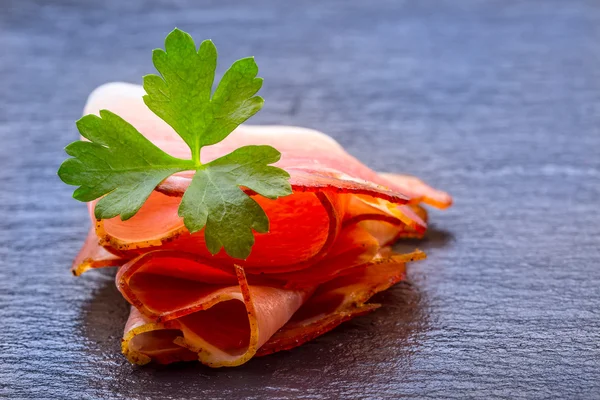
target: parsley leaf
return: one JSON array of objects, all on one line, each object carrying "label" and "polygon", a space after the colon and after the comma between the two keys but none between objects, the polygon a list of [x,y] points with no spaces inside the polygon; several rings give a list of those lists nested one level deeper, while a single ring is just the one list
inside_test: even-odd
[{"label": "parsley leaf", "polygon": [[179,30],[175,30],[166,38],[165,45],[166,51],[157,48],[153,53],[153,61],[162,78],[156,75],[144,76],[144,88],[147,93],[143,100],[151,110],[169,124],[186,142],[191,149],[194,160],[198,160],[201,147],[217,143],[223,140],[239,125],[255,114],[262,108],[264,101],[260,96],[253,97],[262,86],[263,78],[256,78],[258,68],[253,58],[246,58],[236,61],[224,75],[211,99],[210,96],[216,68],[217,52],[213,43],[209,40],[203,41],[198,52],[190,35]]},{"label": "parsley leaf", "polygon": [[[227,155],[213,161],[197,171],[188,189],[184,195],[179,211],[181,215],[187,213],[191,216],[186,223],[187,228],[193,230],[201,229],[206,223],[206,245],[213,255],[223,246],[233,254],[244,255],[246,250],[253,245],[254,239],[251,228],[263,233],[268,231],[269,225],[267,216],[257,203],[243,192],[239,186],[243,186],[267,198],[274,199],[289,191],[289,175],[282,169],[265,165],[277,162],[280,158],[280,152],[269,146],[244,146]],[[247,224],[238,224],[239,220],[247,221]],[[222,226],[228,226],[228,231],[223,230]]]},{"label": "parsley leaf", "polygon": [[86,115],[77,122],[78,129],[82,136],[89,140],[73,142],[66,147],[65,151],[74,158],[67,159],[60,167],[58,174],[65,183],[80,186],[73,194],[74,198],[83,201],[91,201],[105,195],[96,205],[95,212],[97,218],[111,218],[120,214],[123,220],[131,218],[140,208],[157,185],[168,176],[183,170],[193,168],[193,163],[172,157],[157,147],[142,135],[131,125],[117,115],[107,110],[101,110],[100,117],[93,115]]},{"label": "parsley leaf", "polygon": [[145,104],[179,134],[191,150],[192,160],[176,158],[166,153],[148,140],[130,124],[110,111],[100,110],[100,116],[86,115],[76,123],[82,136],[89,140],[71,143],[65,150],[72,157],[63,162],[58,172],[59,177],[67,184],[79,186],[72,195],[75,199],[86,202],[101,198],[95,208],[95,217],[101,220],[119,215],[123,221],[136,214],[158,184],[172,174],[186,170],[196,171],[179,207],[179,214],[191,233],[205,229],[206,246],[213,255],[223,248],[231,257],[247,259],[254,242],[253,230],[262,233],[269,230],[269,220],[259,205],[242,190],[246,188],[272,200],[292,193],[288,173],[281,169],[268,165],[279,161],[280,153],[270,146],[245,146],[206,164],[201,163],[200,154],[202,147],[216,144],[228,136],[234,129],[261,109],[264,101],[261,97],[255,95],[262,86],[262,79],[256,77],[258,70],[253,58],[246,58],[236,61],[224,75],[215,92],[211,97],[218,52],[210,40],[202,42],[198,51],[189,34],[175,28],[165,39],[165,50],[158,49],[153,52],[153,63],[161,75],[144,76]]}]

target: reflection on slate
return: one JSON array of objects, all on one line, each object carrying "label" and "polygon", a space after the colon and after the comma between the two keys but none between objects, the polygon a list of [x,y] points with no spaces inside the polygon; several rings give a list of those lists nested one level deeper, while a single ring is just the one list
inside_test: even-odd
[{"label": "reflection on slate", "polygon": [[[0,397],[69,399],[92,398],[280,398],[512,398],[600,398],[600,212],[600,2],[581,0],[531,0],[321,1],[111,0],[88,2],[68,0],[10,0],[0,2],[0,359]],[[140,83],[140,77],[153,71],[149,54],[176,25],[198,38],[212,38],[221,52],[218,75],[239,55],[254,54],[265,82],[261,94],[267,101],[252,123],[300,125],[325,131],[374,170],[410,173],[454,195],[455,205],[447,211],[431,211],[433,226],[429,239],[400,245],[427,250],[428,258],[409,267],[409,280],[377,297],[384,307],[295,350],[256,359],[238,368],[213,370],[193,363],[164,367],[133,367],[120,355],[120,339],[129,308],[114,289],[114,271],[95,271],[74,279],[68,269],[88,229],[87,208],[71,199],[72,190],[55,177],[66,145],[78,136],[74,125],[88,95],[99,84],[117,80]]]}]

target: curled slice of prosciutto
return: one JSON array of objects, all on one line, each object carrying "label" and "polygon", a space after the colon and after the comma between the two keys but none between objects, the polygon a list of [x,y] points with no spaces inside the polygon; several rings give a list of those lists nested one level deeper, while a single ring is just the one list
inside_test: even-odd
[{"label": "curled slice of prosciutto", "polygon": [[[184,254],[179,255],[159,250],[141,256],[122,267],[117,276],[117,286],[124,296],[133,306],[123,341],[123,352],[134,363],[145,363],[154,360],[160,363],[183,360],[192,352],[198,360],[212,367],[239,365],[249,360],[294,314],[308,299],[313,289],[289,290],[258,280],[250,284],[243,268],[235,266],[233,275],[208,266]],[[167,349],[162,345],[167,331],[171,332],[172,340]]]},{"label": "curled slice of prosciutto", "polygon": [[[263,209],[269,218],[269,233],[255,235],[255,242],[249,257],[244,260],[234,259],[222,251],[213,256],[207,251],[203,230],[190,235],[178,213],[181,198],[191,180],[190,174],[185,172],[171,176],[159,184],[136,215],[123,222],[119,217],[103,220],[94,219],[94,201],[88,204],[93,227],[73,265],[73,274],[79,275],[89,269],[110,266],[119,267],[116,279],[117,288],[132,307],[123,338],[123,352],[131,362],[141,364],[196,360],[213,367],[240,365],[253,357],[293,348],[326,332],[347,320],[374,310],[379,305],[366,303],[371,296],[405,278],[405,263],[426,258],[420,249],[404,254],[396,254],[390,246],[400,238],[421,238],[426,230],[427,212],[422,204],[446,209],[453,201],[448,194],[432,188],[416,178],[404,175],[376,173],[350,155],[332,138],[315,130],[285,126],[241,126],[225,140],[202,150],[203,159],[210,161],[244,145],[273,145],[283,156],[275,165],[288,171],[293,194],[273,201],[245,190]],[[142,101],[143,88],[130,84],[112,83],[100,87],[92,93],[85,108],[86,114],[106,109],[119,114],[159,147],[173,156],[190,157],[189,148],[170,126],[149,111]]]},{"label": "curled slice of prosciutto", "polygon": [[[117,281],[122,291],[124,287],[150,296],[136,299],[126,326],[122,345],[124,353],[132,363],[143,364],[153,361],[164,364],[176,361],[199,360],[207,365],[215,367],[240,365],[254,356],[261,356],[296,347],[329,331],[343,322],[376,309],[380,305],[367,303],[370,297],[403,279],[405,275],[405,264],[391,258],[381,262],[355,269],[346,274],[330,280],[314,289],[297,290],[285,289],[262,282],[250,283],[241,267],[235,268],[239,284],[235,285],[221,281],[213,289],[208,281],[212,279],[220,280],[207,271],[205,281],[193,280],[200,277],[192,273],[190,278],[171,278],[166,276],[152,276],[153,272],[140,271],[139,267],[132,273],[133,264],[122,267],[130,277],[127,284],[120,271]],[[175,303],[158,300],[160,311],[147,304],[156,301],[152,296],[157,294],[159,298],[181,296]],[[168,263],[189,262],[185,257],[180,260],[166,256],[158,270],[168,272]],[[162,258],[158,252],[149,253],[150,258]],[[198,264],[194,269],[208,269]],[[155,265],[155,259],[145,265]]]}]

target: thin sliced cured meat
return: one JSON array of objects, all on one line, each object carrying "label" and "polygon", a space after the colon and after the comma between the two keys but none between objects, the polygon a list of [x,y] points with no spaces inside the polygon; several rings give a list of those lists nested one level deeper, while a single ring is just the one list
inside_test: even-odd
[{"label": "thin sliced cured meat", "polygon": [[[304,262],[324,255],[335,240],[340,229],[345,209],[346,198],[342,196],[330,196],[326,193],[309,193],[299,192],[276,201],[257,196],[256,200],[265,210],[270,220],[270,233],[262,235],[256,234],[252,255],[246,260],[235,260],[246,268],[257,268],[275,271],[277,267],[283,265],[284,269],[301,268]],[[206,247],[203,230],[190,236],[177,212],[180,199],[154,191],[137,215],[126,221],[115,218],[96,222],[96,232],[104,245],[133,256],[158,248],[194,253],[208,258],[213,262],[230,263],[234,262],[223,252],[211,257]],[[292,225],[296,229],[288,229]]]},{"label": "thin sliced cured meat", "polygon": [[[305,262],[326,250],[334,241],[348,210],[348,202],[355,196],[371,197],[385,204],[402,204],[407,200],[400,195],[385,189],[343,180],[316,172],[291,169],[293,194],[276,200],[271,200],[258,196],[253,197],[264,209],[270,220],[270,230],[268,234],[257,234],[255,246],[249,258],[241,263],[248,268],[258,266],[262,268],[284,266]],[[96,232],[105,245],[124,252],[145,249],[166,245],[189,252],[201,252],[208,257],[202,231],[190,236],[177,213],[180,199],[172,193],[154,191],[137,215],[126,221],[122,221],[117,217],[96,222]],[[409,208],[397,207],[394,214],[390,211],[386,217],[387,221],[393,221],[399,226],[410,226],[416,231],[424,232],[425,222]],[[176,189],[176,193],[182,195],[184,190]],[[373,212],[373,218],[381,218]],[[363,219],[368,219],[369,215],[364,214]],[[217,258],[228,258],[222,254]],[[290,230],[291,225],[296,229]]]},{"label": "thin sliced cured meat", "polygon": [[389,259],[369,266],[357,269],[351,273],[322,284],[310,298],[307,293],[248,284],[242,269],[238,266],[239,286],[230,288],[229,298],[214,302],[204,310],[190,312],[184,316],[159,322],[133,306],[123,337],[123,352],[132,363],[143,364],[153,361],[157,363],[198,360],[212,367],[241,365],[255,355],[261,356],[296,347],[329,331],[351,318],[368,313],[378,308],[379,304],[366,304],[375,293],[385,290],[405,277],[405,263]]},{"label": "thin sliced cured meat", "polygon": [[[171,249],[191,253],[197,252],[206,257],[210,256],[203,245],[202,231],[193,238],[184,228],[176,212],[179,202],[177,198],[167,199],[161,192],[154,192],[140,214],[125,222],[117,218],[106,221],[95,221],[96,229],[90,232],[82,248],[73,263],[72,272],[77,276],[90,269],[111,266],[119,266],[133,257],[156,248]],[[312,218],[311,222],[319,222],[323,224],[311,230],[315,225],[307,224],[302,217],[302,224],[294,224],[293,219],[282,218],[278,207],[270,211],[273,215],[272,222],[283,224],[281,229],[273,232],[283,232],[288,236],[287,240],[281,240],[275,248],[260,245],[263,235],[257,235],[257,248],[266,250],[273,264],[277,263],[277,258],[283,254],[285,258],[292,258],[301,261],[295,265],[297,269],[307,264],[303,259],[317,263],[316,256],[318,252],[332,251],[329,246],[333,244],[338,229],[355,224],[363,219],[360,223],[383,247],[400,238],[422,238],[425,231],[402,223],[400,210],[373,207],[357,196],[348,195],[348,204],[334,206],[328,199],[320,200],[327,215],[324,220],[320,217],[319,209],[311,214]],[[156,233],[154,237],[148,236],[145,242],[137,242],[133,239],[118,236],[120,229],[125,225],[124,231],[135,235],[136,229],[129,229],[129,224],[145,232],[155,229]],[[419,205],[410,205],[411,211],[426,223],[427,211]],[[310,199],[302,198],[298,195],[296,205],[305,207],[315,203]],[[297,243],[307,237],[312,241],[308,246],[298,249]],[[294,209],[290,203],[282,204],[282,208]],[[284,270],[293,270],[295,266],[287,265]],[[267,204],[273,200],[258,198]],[[290,225],[296,226],[292,231],[285,228]],[[268,259],[267,255],[260,255],[259,259]],[[291,211],[282,215],[289,217]],[[138,218],[142,226],[137,225]],[[106,233],[107,226],[111,234]],[[125,251],[118,250],[126,247]]]},{"label": "thin sliced cured meat", "polygon": [[286,287],[306,287],[314,286],[327,281],[338,275],[341,271],[369,263],[377,254],[380,249],[380,244],[368,231],[355,224],[344,228],[338,237],[337,241],[329,252],[326,258],[305,269],[288,272],[270,274],[269,276],[279,280],[285,282]]},{"label": "thin sliced cured meat", "polygon": [[450,207],[453,202],[452,196],[443,191],[434,188],[428,185],[420,179],[413,176],[391,173],[379,173],[379,176],[389,182],[388,185],[398,190],[411,198],[411,204],[417,204],[421,202],[437,208],[444,209]]},{"label": "thin sliced cured meat", "polygon": [[125,259],[108,251],[103,246],[99,245],[99,241],[94,229],[90,229],[82,247],[80,251],[77,255],[72,264],[71,272],[76,276],[78,276],[90,269],[114,266],[119,266],[126,262]]},{"label": "thin sliced cured meat", "polygon": [[[141,256],[153,258],[142,263],[125,265],[117,277],[119,288],[127,299],[134,304],[123,338],[123,352],[131,362],[142,364],[152,361],[163,363],[196,359],[207,365],[214,367],[239,365],[249,360],[264,343],[290,319],[306,300],[312,292],[307,290],[290,290],[258,284],[249,285],[243,268],[235,266],[236,285],[230,283],[231,275],[198,263],[196,272],[192,265],[173,255],[158,256],[157,252]],[[188,271],[185,278],[175,278],[161,273],[178,269],[183,272]],[[175,292],[176,299],[166,299]],[[193,359],[190,352],[196,355]]]},{"label": "thin sliced cured meat", "polygon": [[146,253],[132,260],[119,269],[116,278],[117,287],[127,301],[143,313],[157,321],[173,319],[186,314],[208,308],[221,301],[230,300],[231,288],[239,283],[233,270],[227,271],[212,267],[200,261],[191,254],[160,251]]},{"label": "thin sliced cured meat", "polygon": [[368,300],[375,294],[387,289],[405,278],[406,268],[404,262],[400,262],[392,257],[377,263],[353,270],[352,273],[334,279],[318,287],[314,294],[298,311],[286,325],[282,328],[258,351],[257,356],[261,356],[284,350],[288,350],[301,345],[333,329],[342,323],[358,316],[371,312],[380,306],[379,304],[367,304]]},{"label": "thin sliced cured meat", "polygon": [[[281,160],[275,164],[289,172],[293,194],[276,200],[270,200],[242,187],[266,212],[270,223],[269,233],[256,235],[251,255],[245,260],[236,260],[221,252],[212,256],[206,248],[203,230],[190,235],[178,214],[181,197],[189,185],[192,172],[181,172],[161,182],[136,215],[127,221],[116,218],[96,221],[94,214],[95,201],[88,204],[94,226],[74,264],[74,273],[79,274],[90,268],[120,264],[116,279],[117,288],[132,307],[122,341],[123,352],[131,362],[139,364],[196,360],[213,367],[240,365],[255,356],[293,348],[330,330],[346,320],[375,310],[379,305],[366,303],[371,296],[405,278],[405,263],[425,258],[425,254],[419,250],[406,254],[394,254],[389,245],[400,237],[421,237],[426,229],[427,211],[418,204],[424,203],[444,209],[452,203],[451,197],[410,176],[376,173],[351,156],[332,138],[314,130],[282,126],[250,126],[242,125],[222,142],[202,149],[203,162],[215,159],[241,146],[255,144],[272,145],[282,153]],[[177,157],[190,158],[189,149],[173,129],[149,111],[142,101],[143,89],[136,85],[110,84],[93,91],[84,113],[95,113],[106,108],[120,115],[162,149]]]},{"label": "thin sliced cured meat", "polygon": [[144,365],[150,362],[160,364],[168,364],[183,361],[193,361],[198,360],[198,354],[186,348],[175,343],[182,335],[182,331],[176,327],[172,329],[163,324],[153,322],[142,314],[132,305],[129,317],[125,326],[125,331],[122,341],[122,352],[132,364]]},{"label": "thin sliced cured meat", "polygon": [[[357,223],[364,229],[370,232],[370,234],[378,240],[381,246],[391,245],[399,239],[419,239],[424,237],[425,231],[420,229],[416,229],[410,226],[402,224],[383,218],[379,219],[374,217],[365,219],[359,218],[357,219],[362,221]],[[419,205],[415,204],[403,206],[404,207],[409,207],[414,214],[418,215],[421,220],[427,223],[428,217],[427,210]]]},{"label": "thin sliced cured meat", "polygon": [[[292,195],[274,201],[254,196],[270,218],[270,232],[263,235],[257,235],[252,254],[241,264],[246,268],[259,268],[268,273],[299,269],[324,257],[340,230],[347,209],[347,205],[353,196],[380,203],[383,209],[408,203],[409,199],[401,193],[386,186],[389,182],[348,154],[331,138],[319,132],[300,128],[278,126],[262,127],[241,126],[222,142],[203,149],[203,159],[210,160],[225,154],[234,148],[249,144],[272,144],[281,151],[282,156],[277,165],[287,170],[291,176],[290,182],[294,191]],[[136,216],[127,221],[116,218],[96,222],[96,231],[104,245],[125,253],[131,251],[130,256],[165,245],[185,251],[206,252],[202,232],[192,235],[188,234],[177,212],[180,197],[189,181],[189,172],[168,179],[153,193]],[[110,84],[99,88],[90,96],[85,113],[96,113],[103,108],[108,108],[130,122],[158,146],[176,156],[188,156],[189,152],[183,142],[170,127],[147,109],[142,101],[143,89],[134,85]],[[397,207],[396,213],[388,213],[387,220],[392,220],[399,226],[408,226],[417,231],[425,230],[425,223],[408,207]],[[223,253],[217,256],[227,260]],[[293,231],[287,228],[294,225]]]},{"label": "thin sliced cured meat", "polygon": [[[287,126],[260,126],[242,125],[222,142],[204,149],[202,156],[209,160],[216,158],[241,146],[255,144],[263,144],[275,146],[282,154],[282,160],[275,165],[285,169],[289,167],[333,172],[352,180],[360,179],[390,188],[411,198],[412,203],[421,202],[439,208],[446,208],[452,205],[452,197],[447,193],[431,187],[418,178],[407,175],[383,172],[378,174],[367,168],[358,160],[350,155],[332,138],[318,131],[306,128]],[[137,128],[149,139],[164,150],[177,157],[190,158],[190,151],[181,138],[163,121],[149,110],[141,100],[145,92],[141,86],[126,83],[116,82],[103,85],[92,92],[84,109],[84,114],[97,114],[100,109],[108,109],[118,114]],[[285,139],[280,139],[283,134]]]},{"label": "thin sliced cured meat", "polygon": [[[203,149],[202,156],[205,163],[246,145],[271,145],[282,153],[281,160],[274,165],[284,169],[293,168],[322,171],[337,175],[339,179],[390,187],[398,184],[382,177],[345,151],[342,146],[329,136],[316,130],[290,126],[255,126],[243,124],[221,142]],[[102,109],[107,109],[119,115],[138,129],[147,138],[165,151],[176,157],[190,158],[190,150],[171,127],[148,109],[142,99],[145,92],[141,86],[116,82],[100,86],[92,92],[84,109],[84,114],[97,114]]]}]

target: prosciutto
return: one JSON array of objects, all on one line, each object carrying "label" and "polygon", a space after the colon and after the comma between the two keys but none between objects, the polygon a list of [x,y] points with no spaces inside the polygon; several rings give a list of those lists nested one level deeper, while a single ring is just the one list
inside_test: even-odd
[{"label": "prosciutto", "polygon": [[[92,268],[118,266],[116,284],[122,295],[132,306],[122,342],[123,352],[131,362],[139,364],[197,360],[211,367],[240,365],[253,357],[295,347],[328,331],[347,320],[374,310],[379,305],[367,303],[371,296],[405,278],[405,263],[425,258],[425,254],[419,250],[406,254],[395,254],[389,246],[399,238],[422,237],[426,229],[427,213],[422,204],[446,209],[453,201],[448,194],[432,188],[416,178],[402,175],[376,173],[350,155],[332,138],[315,130],[283,126],[250,126],[242,125],[222,142],[202,150],[203,161],[215,159],[243,145],[268,144],[278,149],[283,155],[277,165],[290,173],[293,194],[276,200],[270,200],[248,191],[265,211],[270,221],[270,232],[256,235],[251,255],[245,260],[232,259],[223,251],[213,256],[207,251],[202,231],[190,235],[177,213],[181,198],[191,179],[191,173],[181,173],[168,178],[159,185],[136,215],[127,221],[118,219],[96,220],[93,213],[95,202],[88,203],[93,227],[71,269],[76,276]],[[134,85],[114,83],[101,86],[92,93],[84,110],[85,115],[107,108],[131,123],[150,140],[173,156],[190,158],[189,148],[171,128],[147,109],[142,101],[143,89]]]}]

